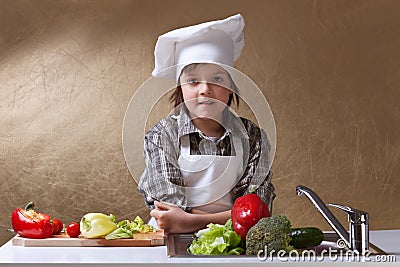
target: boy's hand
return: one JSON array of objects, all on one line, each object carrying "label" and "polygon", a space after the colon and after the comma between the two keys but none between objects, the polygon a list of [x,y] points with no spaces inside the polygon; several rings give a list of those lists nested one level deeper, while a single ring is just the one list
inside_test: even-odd
[{"label": "boy's hand", "polygon": [[190,224],[190,214],[186,212],[177,206],[176,205],[155,201],[154,204],[156,208],[151,211],[150,214],[157,222],[159,228],[164,229],[168,233],[180,233],[189,232],[193,231]]}]

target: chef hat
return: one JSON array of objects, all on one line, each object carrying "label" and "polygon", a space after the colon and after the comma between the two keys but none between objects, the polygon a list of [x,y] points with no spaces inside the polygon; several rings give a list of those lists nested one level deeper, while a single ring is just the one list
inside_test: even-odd
[{"label": "chef hat", "polygon": [[169,78],[177,80],[183,68],[187,65],[194,63],[215,63],[224,66],[233,67],[233,64],[239,56],[244,45],[243,29],[245,24],[242,16],[238,14],[222,20],[207,22],[174,30],[159,36],[158,40],[155,47],[155,67],[152,73],[153,77]]}]

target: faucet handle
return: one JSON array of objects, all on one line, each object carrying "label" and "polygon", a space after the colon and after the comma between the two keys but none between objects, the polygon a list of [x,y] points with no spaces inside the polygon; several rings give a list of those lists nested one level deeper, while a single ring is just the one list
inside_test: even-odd
[{"label": "faucet handle", "polygon": [[355,250],[365,255],[369,248],[369,217],[368,213],[352,208],[348,206],[336,204],[327,204],[340,210],[345,211],[348,215],[348,219],[350,223],[350,233],[349,233],[351,249]]},{"label": "faucet handle", "polygon": [[349,222],[354,223],[368,223],[369,219],[369,217],[368,213],[360,210],[355,209],[345,205],[335,204],[326,204],[329,206],[334,207],[347,213],[348,215]]}]

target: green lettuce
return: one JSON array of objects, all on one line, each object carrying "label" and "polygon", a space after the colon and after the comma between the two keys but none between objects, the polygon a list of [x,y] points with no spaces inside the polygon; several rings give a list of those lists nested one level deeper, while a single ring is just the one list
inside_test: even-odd
[{"label": "green lettuce", "polygon": [[209,223],[206,228],[201,230],[195,233],[194,239],[190,245],[188,249],[188,253],[195,255],[239,255],[245,253],[244,244],[241,238],[233,229],[231,219],[229,219],[224,225]]},{"label": "green lettuce", "polygon": [[114,239],[122,239],[133,238],[133,234],[138,233],[144,233],[155,232],[156,228],[148,224],[145,224],[141,217],[138,216],[137,215],[133,221],[127,220],[123,220],[118,222],[117,225],[117,229],[116,229],[107,235],[106,234],[105,239],[109,240]]}]

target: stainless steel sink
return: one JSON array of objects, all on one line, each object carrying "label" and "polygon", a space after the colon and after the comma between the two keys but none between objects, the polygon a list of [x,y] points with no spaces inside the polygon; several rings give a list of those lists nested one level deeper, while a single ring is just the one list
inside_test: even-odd
[{"label": "stainless steel sink", "polygon": [[[188,253],[187,249],[193,239],[193,234],[173,234],[167,236],[167,248],[169,257],[235,257],[256,257],[258,256],[236,255],[192,255]],[[335,232],[324,232],[324,241],[320,245],[302,250],[298,250],[300,253],[304,251],[307,253],[315,253],[316,256],[340,255],[344,255],[353,252],[345,247],[340,238]],[[369,255],[388,255],[383,250],[374,245],[370,243],[369,246]]]},{"label": "stainless steel sink", "polygon": [[[336,250],[336,253],[351,252],[353,252],[346,247],[345,248],[345,243],[341,240],[337,233],[333,232],[324,232],[324,241],[319,245],[315,247],[309,248],[306,250],[312,250],[316,252],[318,256],[319,254],[320,256],[323,251],[327,251],[330,249],[334,254]],[[387,255],[387,253],[378,247],[371,243],[369,243],[369,255]]]}]

